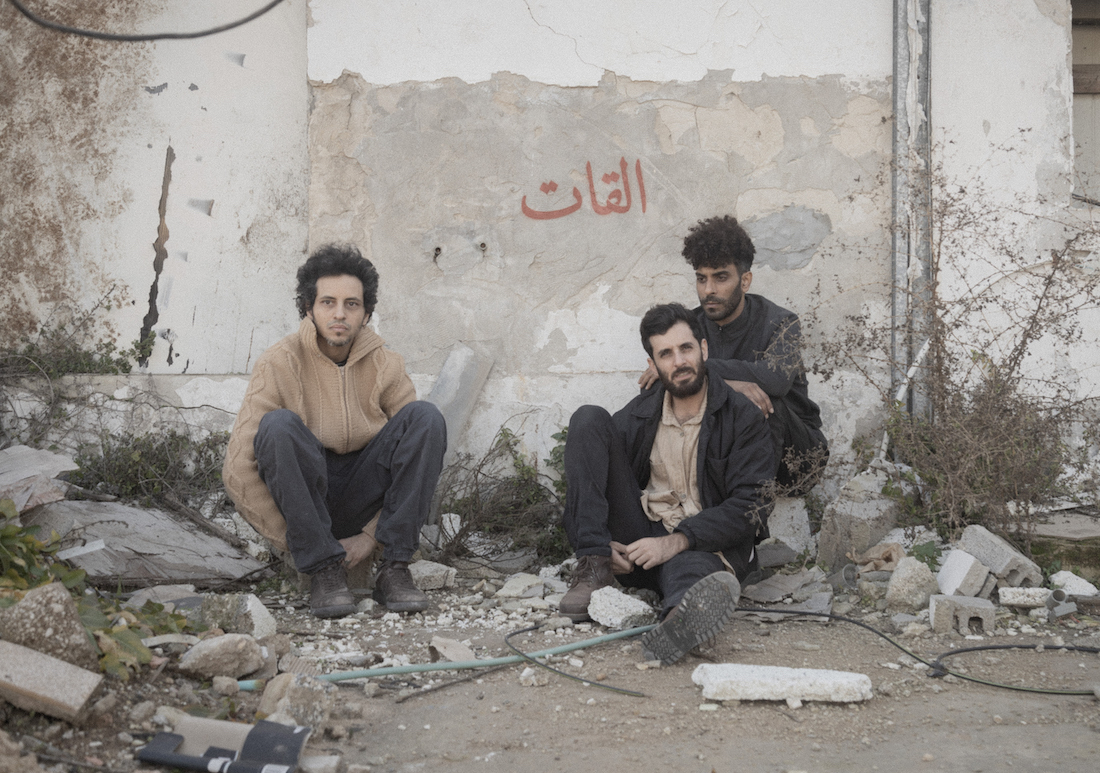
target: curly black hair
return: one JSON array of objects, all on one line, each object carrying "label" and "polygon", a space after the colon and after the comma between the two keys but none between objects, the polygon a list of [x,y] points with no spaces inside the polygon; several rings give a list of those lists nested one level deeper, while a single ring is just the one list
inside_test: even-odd
[{"label": "curly black hair", "polygon": [[360,251],[352,245],[329,244],[317,249],[298,270],[297,279],[296,302],[300,317],[304,318],[314,305],[317,294],[317,282],[321,277],[348,275],[358,278],[362,282],[364,308],[368,318],[372,314],[377,302],[379,276],[372,263],[361,255]]},{"label": "curly black hair", "polygon": [[653,349],[651,341],[652,336],[666,334],[676,323],[683,322],[687,324],[696,340],[700,342],[704,339],[704,333],[702,325],[696,315],[678,302],[652,306],[642,318],[639,328],[643,346],[648,356],[653,357]]},{"label": "curly black hair", "polygon": [[734,217],[728,215],[702,220],[690,229],[688,235],[685,239],[682,255],[695,271],[702,267],[719,269],[733,263],[741,275],[751,270],[755,251],[752,241],[742,227]]}]

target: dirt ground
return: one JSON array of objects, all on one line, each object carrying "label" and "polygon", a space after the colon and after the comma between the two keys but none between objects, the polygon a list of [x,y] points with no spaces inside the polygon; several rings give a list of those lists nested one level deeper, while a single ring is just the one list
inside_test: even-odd
[{"label": "dirt ground", "polygon": [[[494,671],[453,671],[338,682],[336,708],[327,727],[312,737],[306,755],[338,755],[353,771],[702,771],[1034,771],[1095,773],[1100,767],[1100,701],[1096,697],[1027,693],[977,684],[952,676],[933,680],[915,660],[872,633],[851,624],[789,621],[776,624],[738,617],[718,639],[672,666],[643,668],[637,639],[624,639],[554,657],[551,664],[588,681],[589,685],[550,674],[545,686],[521,684],[522,663]],[[544,617],[546,613],[493,611],[491,602],[472,605],[468,590],[431,592],[435,607],[420,616],[369,614],[338,621],[318,621],[306,614],[299,594],[262,596],[301,657],[327,671],[349,671],[372,663],[430,662],[429,641],[436,635],[465,642],[482,658],[507,654],[502,635]],[[173,674],[170,666],[162,671],[144,670],[127,684],[111,683],[119,701],[109,715],[82,730],[8,707],[2,727],[26,745],[40,743],[41,764],[55,770],[131,771],[140,766],[132,752],[160,728],[148,717],[150,705],[169,705],[252,722],[260,693],[253,691],[227,697],[215,694],[211,686]],[[1010,644],[1042,645],[1041,650],[1005,650],[966,654],[950,659],[947,667],[969,676],[1016,686],[1090,691],[1100,684],[1100,655],[1058,649],[1062,645],[1100,648],[1100,623],[1086,615],[1043,625],[1001,609],[994,636],[889,635],[928,661],[956,647]],[[706,661],[844,670],[868,674],[875,697],[858,705],[807,703],[795,709],[782,702],[711,702],[691,680],[694,668]],[[607,633],[596,624],[561,632],[521,634],[511,641],[526,652],[545,649]],[[848,614],[882,631],[891,629],[888,616],[858,606]],[[597,683],[642,692],[646,697],[618,694],[596,687]]]}]

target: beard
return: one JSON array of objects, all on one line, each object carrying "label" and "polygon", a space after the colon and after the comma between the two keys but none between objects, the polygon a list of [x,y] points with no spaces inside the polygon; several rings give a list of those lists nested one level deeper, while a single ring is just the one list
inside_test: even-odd
[{"label": "beard", "polygon": [[[701,360],[698,367],[684,366],[669,374],[658,371],[661,382],[672,397],[680,399],[694,396],[700,392],[705,384],[706,376]],[[675,377],[686,373],[694,373],[694,378],[685,382],[674,382]]]},{"label": "beard", "polygon": [[[739,285],[734,290],[729,298],[724,301],[716,296],[708,296],[701,301],[704,313],[709,319],[715,322],[719,322],[728,318],[735,313],[744,296],[744,294]],[[706,304],[715,302],[721,304],[715,308],[709,308]]]}]

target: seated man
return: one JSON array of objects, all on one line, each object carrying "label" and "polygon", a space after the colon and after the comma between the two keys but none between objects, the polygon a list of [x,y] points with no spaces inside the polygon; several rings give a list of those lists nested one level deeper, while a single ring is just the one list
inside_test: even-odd
[{"label": "seated man", "polygon": [[[818,406],[808,397],[808,384],[801,356],[802,340],[798,316],[759,295],[747,294],[752,282],[751,269],[755,251],[751,240],[734,217],[726,216],[706,219],[690,229],[681,254],[696,272],[696,287],[701,306],[695,310],[703,328],[709,348],[711,368],[736,391],[747,396],[765,415],[776,442],[779,467],[776,480],[781,494],[795,496],[805,494],[817,482],[829,456]],[[656,382],[657,375],[651,366],[638,382],[645,388]]]},{"label": "seated man", "polygon": [[446,426],[438,408],[426,402],[415,402],[415,391],[401,356],[385,348],[383,340],[367,325],[377,301],[378,273],[356,248],[329,245],[316,251],[297,272],[297,305],[302,320],[299,330],[270,347],[257,361],[229,443],[223,474],[224,483],[240,513],[278,549],[288,550],[298,570],[311,577],[310,609],[316,617],[339,617],[355,612],[354,598],[348,589],[346,569],[368,557],[380,542],[384,558],[375,581],[374,598],[392,611],[411,612],[426,609],[428,598],[415,585],[407,568],[426,520],[446,448]]},{"label": "seated man", "polygon": [[660,382],[657,388],[641,394],[613,416],[599,406],[582,406],[570,419],[564,455],[568,491],[563,525],[579,560],[570,588],[560,603],[561,613],[575,620],[588,619],[588,606],[593,591],[614,584],[613,574],[626,586],[652,588],[663,595],[662,623],[641,640],[648,657],[671,663],[719,633],[737,606],[740,584],[756,568],[755,540],[765,527],[768,505],[762,494],[766,483],[774,477],[776,466],[772,438],[763,415],[748,399],[733,391],[707,362],[707,347],[698,318],[679,303],[652,307],[641,320],[642,342]]}]

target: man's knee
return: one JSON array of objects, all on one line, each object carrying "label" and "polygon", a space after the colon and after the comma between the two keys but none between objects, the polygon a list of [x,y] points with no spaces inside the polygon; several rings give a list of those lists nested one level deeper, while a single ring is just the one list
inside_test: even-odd
[{"label": "man's knee", "polygon": [[571,416],[568,428],[567,441],[580,435],[595,431],[601,431],[611,426],[612,418],[610,414],[605,408],[595,405],[584,405],[577,409]]},{"label": "man's knee", "polygon": [[446,422],[441,412],[437,406],[427,401],[414,401],[403,407],[394,417],[406,422],[406,426],[414,427],[432,436],[446,438]]},{"label": "man's knee", "polygon": [[298,415],[289,409],[276,409],[265,414],[260,420],[254,442],[254,450],[258,456],[264,447],[274,443],[280,443],[288,437],[307,438],[313,438],[312,434]]}]

